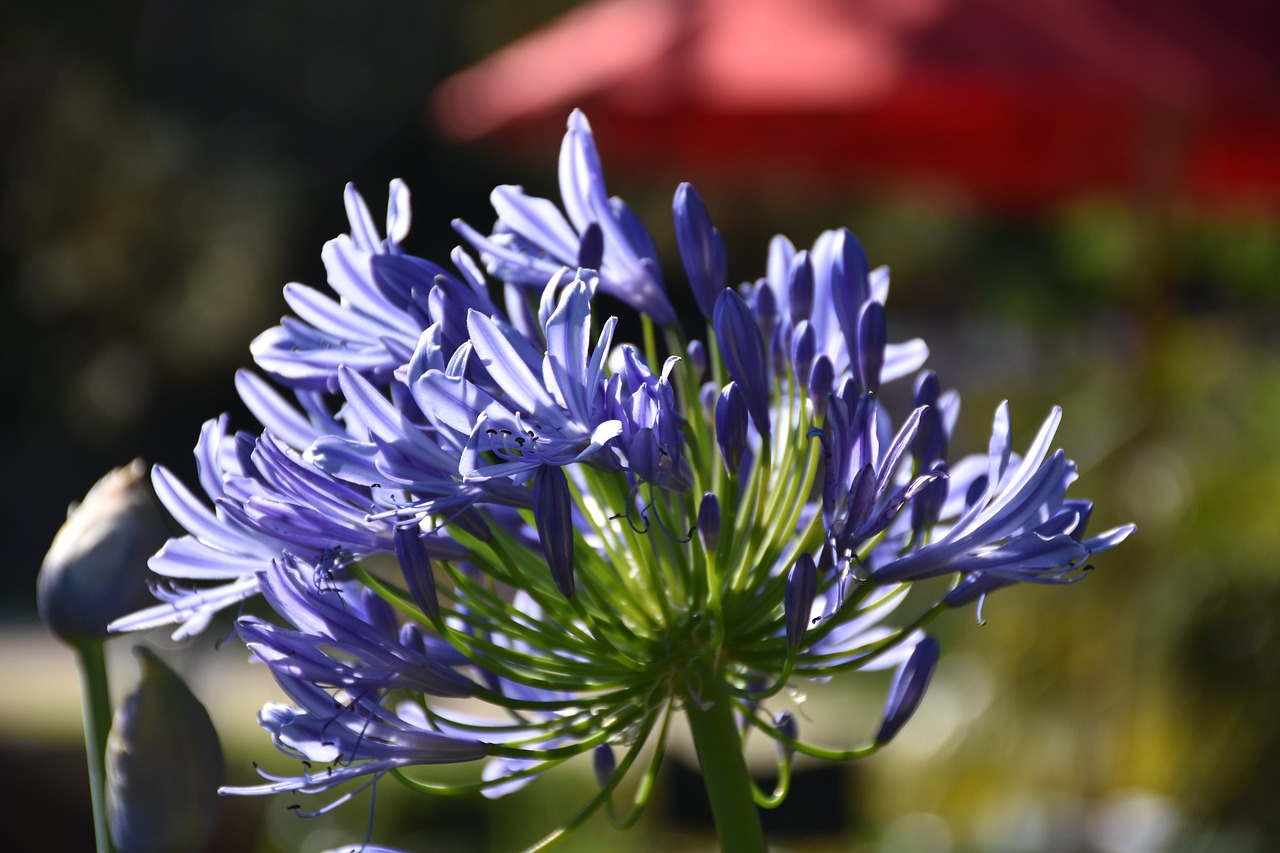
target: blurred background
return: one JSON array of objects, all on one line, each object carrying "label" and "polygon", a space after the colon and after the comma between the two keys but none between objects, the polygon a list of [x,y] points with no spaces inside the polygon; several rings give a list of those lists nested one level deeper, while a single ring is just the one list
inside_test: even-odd
[{"label": "blurred background", "polygon": [[[1132,519],[1140,531],[1077,587],[1010,589],[942,625],[943,663],[920,713],[890,748],[853,768],[806,768],[789,803],[768,817],[775,842],[787,850],[1265,851],[1280,845],[1280,444],[1280,52],[1280,12],[1263,0],[1051,0],[1033,5],[1006,0],[546,0],[385,0],[372,8],[324,0],[10,3],[0,8],[0,333],[6,367],[1,513],[12,565],[0,578],[3,638],[0,802],[15,849],[87,850],[91,839],[73,663],[35,622],[34,575],[67,506],[107,469],[139,455],[189,476],[199,423],[223,411],[250,428],[231,386],[234,369],[249,365],[248,341],[284,313],[284,282],[322,283],[321,243],[346,230],[341,188],[353,180],[378,211],[390,178],[405,177],[414,193],[410,252],[441,260],[455,244],[451,218],[489,225],[488,189],[508,182],[554,197],[557,145],[570,109],[582,106],[595,129],[611,191],[626,198],[655,233],[675,300],[683,298],[669,204],[677,182],[695,182],[728,244],[733,279],[762,275],[768,238],[779,231],[806,245],[824,228],[849,226],[892,272],[891,338],[926,337],[943,382],[964,395],[957,449],[982,450],[994,406],[1009,397],[1021,447],[1055,402],[1067,410],[1059,440],[1083,471],[1077,494],[1095,499],[1097,530]],[[422,801],[388,782],[379,793],[375,838],[415,850],[501,851],[527,845],[572,814],[594,782],[567,769],[504,801]],[[183,648],[152,637],[188,673],[226,735],[229,780],[246,784],[274,752],[252,716],[276,692],[260,673],[246,679],[234,644],[215,653],[216,631]],[[714,850],[696,782],[678,759],[669,762],[647,818],[628,834],[595,820],[565,850]],[[227,801],[217,851],[317,850],[362,838],[368,814],[361,804],[306,822],[275,799]],[[811,696],[812,725],[832,746],[851,743],[874,727],[880,685]],[[136,677],[126,649],[111,654],[119,689]]]}]

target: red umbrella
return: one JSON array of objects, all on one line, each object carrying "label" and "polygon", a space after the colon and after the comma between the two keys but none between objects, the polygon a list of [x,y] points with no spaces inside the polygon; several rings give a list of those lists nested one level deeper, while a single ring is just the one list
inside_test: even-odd
[{"label": "red umbrella", "polygon": [[778,173],[860,183],[930,182],[958,186],[993,204],[1045,204],[1098,188],[1214,200],[1247,195],[1280,202],[1280,8],[1261,0],[1037,0],[594,0],[447,80],[436,93],[435,114],[445,133],[462,140],[494,135],[531,139],[558,134],[571,107],[585,109],[613,164],[637,169],[659,159],[664,168],[702,175]]}]

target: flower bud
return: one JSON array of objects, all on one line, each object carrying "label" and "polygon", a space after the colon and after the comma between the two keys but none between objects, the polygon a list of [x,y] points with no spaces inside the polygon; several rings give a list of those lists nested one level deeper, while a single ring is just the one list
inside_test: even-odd
[{"label": "flower bud", "polygon": [[673,211],[677,241],[681,256],[696,303],[704,317],[711,317],[719,294],[725,289],[727,278],[727,253],[721,236],[711,223],[710,216],[700,196],[689,183],[683,183],[678,187],[673,203]]},{"label": "flower bud", "polygon": [[51,631],[69,643],[106,638],[109,622],[153,603],[147,584],[147,559],[163,545],[167,537],[166,525],[146,479],[146,464],[136,459],[129,466],[112,470],[93,486],[78,506],[73,506],[45,556],[37,581],[37,599],[40,616]]},{"label": "flower bud", "polygon": [[811,317],[814,301],[815,277],[812,263],[808,250],[802,250],[793,257],[788,275],[789,306],[791,322],[794,326]]},{"label": "flower bud", "polygon": [[393,534],[393,546],[408,589],[415,602],[426,616],[433,621],[438,621],[440,617],[440,610],[431,561],[417,531],[417,526],[411,527],[397,527]]},{"label": "flower bud", "polygon": [[697,528],[699,536],[704,548],[708,552],[712,552],[716,549],[721,525],[721,517],[719,499],[714,493],[706,492],[703,497],[700,504],[697,519]]},{"label": "flower bud", "polygon": [[[774,721],[775,728],[783,735],[794,741],[798,739],[798,724],[793,713],[785,710],[776,715]],[[794,754],[794,747],[779,740],[777,744],[780,760],[790,761]]]},{"label": "flower bud", "polygon": [[896,672],[886,700],[884,719],[875,739],[877,744],[884,744],[891,740],[913,715],[922,700],[939,657],[940,648],[937,639],[926,635],[915,647],[908,659]]},{"label": "flower bud", "polygon": [[737,476],[747,444],[748,408],[746,399],[736,382],[730,382],[725,386],[716,403],[715,412],[716,437],[724,465],[730,476]]},{"label": "flower bud", "polygon": [[593,768],[597,779],[602,788],[608,784],[616,769],[616,761],[612,747],[607,744],[602,744],[593,749]]},{"label": "flower bud", "polygon": [[856,357],[856,374],[863,389],[874,394],[879,390],[881,374],[884,362],[887,332],[884,308],[879,302],[869,301],[863,305],[859,315]]},{"label": "flower bud", "polygon": [[726,289],[718,297],[713,318],[713,326],[723,359],[731,377],[743,393],[750,416],[761,436],[766,438],[771,435],[771,429],[767,356],[763,337],[750,308],[742,297],[734,291]]},{"label": "flower bud", "polygon": [[135,650],[142,666],[142,679],[136,690],[117,708],[106,746],[106,806],[111,837],[120,853],[161,853],[174,850],[195,851],[203,849],[214,827],[223,769],[223,756],[210,716],[179,676],[145,647]]},{"label": "flower bud", "polygon": [[566,475],[560,467],[543,464],[536,469],[533,480],[533,510],[539,538],[545,550],[549,566],[557,587],[566,598],[572,597],[575,589],[573,543],[572,499]]},{"label": "flower bud", "polygon": [[695,381],[701,381],[706,374],[708,366],[708,357],[705,344],[698,339],[694,339],[688,344],[686,354],[690,364],[694,372]]},{"label": "flower bud", "polygon": [[784,602],[786,636],[788,646],[793,649],[799,648],[807,631],[815,597],[817,575],[815,562],[809,552],[802,552],[790,571],[788,576]]}]

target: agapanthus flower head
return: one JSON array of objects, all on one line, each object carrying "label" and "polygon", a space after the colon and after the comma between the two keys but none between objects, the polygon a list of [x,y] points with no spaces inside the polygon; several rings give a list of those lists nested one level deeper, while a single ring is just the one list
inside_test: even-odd
[{"label": "agapanthus flower head", "polygon": [[[1015,582],[1063,583],[1078,579],[1090,558],[1125,539],[1131,525],[1085,537],[1091,504],[1065,494],[1077,470],[1052,440],[1060,414],[1055,408],[1023,457],[1013,454],[1008,405],[999,408],[986,454],[951,459],[958,396],[925,370],[902,413],[882,404],[881,386],[919,371],[928,355],[923,342],[890,343],[886,315],[889,279],[848,230],[824,232],[807,250],[775,237],[760,279],[729,288],[724,244],[696,190],[682,184],[673,203],[681,260],[707,327],[701,340],[685,341],[663,287],[651,238],[625,205],[605,194],[599,158],[584,116],[573,114],[561,154],[562,209],[508,185],[492,193],[498,221],[489,237],[458,223],[493,282],[462,249],[449,258],[456,273],[407,253],[408,191],[393,183],[386,238],[380,237],[358,194],[346,194],[352,230],[324,250],[336,299],[291,285],[289,301],[297,314],[254,344],[259,366],[290,395],[247,373],[239,391],[265,430],[229,435],[225,419],[207,423],[196,448],[203,501],[163,468],[153,474],[161,499],[190,534],[172,541],[153,559],[163,603],[116,623],[123,629],[177,623],[179,632],[197,631],[219,608],[261,594],[273,616],[240,616],[237,633],[274,675],[291,702],[267,704],[259,720],[300,771],[224,790],[229,793],[328,792],[340,781],[395,779],[421,792],[506,794],[572,758],[589,755],[601,789],[582,814],[608,803],[623,778],[640,776],[648,793],[674,716],[688,716],[708,783],[745,771],[739,748],[750,730],[778,742],[779,789],[758,802],[781,801],[795,753],[842,761],[871,754],[898,734],[924,698],[940,649],[924,629],[937,616]],[[788,687],[886,668],[895,672],[883,709],[849,734],[863,745],[823,747],[805,741]],[[641,314],[642,344],[616,342],[617,318],[597,315],[596,293],[608,293]],[[427,782],[424,765],[482,762],[469,782]],[[927,602],[909,594],[915,581],[943,577]],[[350,797],[329,792],[319,811]]]}]

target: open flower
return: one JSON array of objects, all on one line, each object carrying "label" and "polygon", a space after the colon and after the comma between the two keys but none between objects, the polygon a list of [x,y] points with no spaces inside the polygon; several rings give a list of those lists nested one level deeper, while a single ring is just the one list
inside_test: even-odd
[{"label": "open flower", "polygon": [[[881,386],[920,370],[928,354],[922,341],[887,341],[888,270],[870,267],[861,244],[846,230],[824,232],[807,250],[775,237],[764,276],[729,289],[724,244],[696,190],[682,184],[673,204],[681,258],[708,328],[705,340],[686,342],[663,290],[651,239],[625,205],[608,197],[586,118],[573,114],[561,154],[562,211],[509,185],[493,192],[498,221],[489,237],[457,223],[495,283],[460,249],[450,257],[457,276],[400,248],[408,223],[407,191],[393,183],[387,238],[379,238],[359,196],[347,192],[352,233],[328,245],[324,257],[338,301],[291,285],[290,303],[298,314],[254,343],[258,363],[293,399],[246,373],[239,391],[266,430],[228,435],[225,420],[207,423],[196,451],[206,503],[161,468],[153,475],[162,499],[189,534],[168,543],[151,563],[157,573],[198,588],[157,587],[165,602],[115,623],[121,629],[179,622],[194,632],[219,608],[260,593],[274,616],[240,616],[237,632],[291,700],[265,705],[259,721],[299,770],[225,793],[329,792],[338,781],[393,779],[423,793],[507,793],[574,757],[591,755],[601,790],[567,826],[609,802],[623,778],[639,776],[637,808],[644,808],[673,716],[687,716],[726,848],[763,846],[740,746],[751,729],[778,742],[780,790],[754,799],[769,805],[784,797],[794,754],[842,761],[870,755],[897,735],[923,700],[941,653],[925,628],[937,616],[1015,582],[1063,583],[1080,578],[1086,561],[1123,541],[1132,525],[1085,537],[1092,506],[1067,494],[1077,470],[1051,442],[1061,413],[1055,409],[1022,458],[1012,454],[1007,406],[999,408],[986,454],[949,460],[959,397],[926,370],[898,416],[882,403]],[[883,713],[850,733],[861,745],[822,746],[805,740],[786,688],[870,670],[894,670]],[[646,315],[642,346],[615,343],[618,321],[591,315],[599,291]],[[423,766],[484,761],[472,780],[443,783],[423,779]],[[916,581],[945,577],[926,602],[910,594]],[[490,284],[504,292],[502,307],[489,299]]]}]

